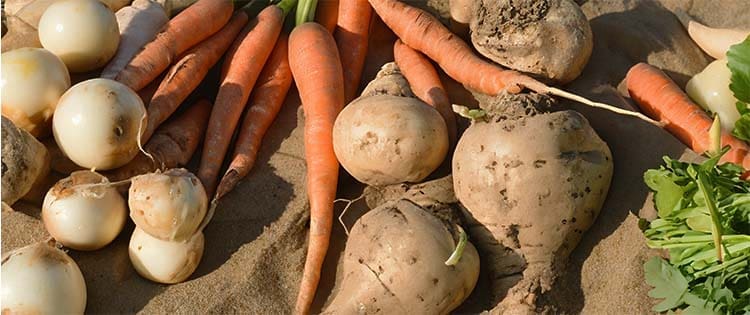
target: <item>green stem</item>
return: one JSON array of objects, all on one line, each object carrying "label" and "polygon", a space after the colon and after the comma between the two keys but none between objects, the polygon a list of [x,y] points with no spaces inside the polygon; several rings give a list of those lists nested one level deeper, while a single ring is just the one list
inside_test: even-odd
[{"label": "green stem", "polygon": [[711,267],[694,273],[693,276],[696,278],[700,278],[708,275],[725,269],[730,267],[735,264],[742,263],[748,264],[747,263],[748,256],[744,255],[725,261],[721,264],[716,265]]},{"label": "green stem", "polygon": [[448,259],[444,262],[446,266],[453,266],[457,264],[460,260],[466,244],[468,240],[467,234],[465,232],[460,226],[457,226],[459,231],[459,241],[455,249]]},{"label": "green stem", "polygon": [[712,186],[705,171],[699,169],[698,174],[698,186],[704,197],[707,206],[709,210],[712,222],[712,233],[715,249],[716,247],[717,257],[720,262],[723,262],[722,248],[721,246],[722,232],[719,214],[714,198]]},{"label": "green stem", "polygon": [[710,147],[708,155],[712,157],[716,155],[721,154],[721,129],[720,118],[717,114],[713,121],[711,128],[709,129],[710,141]]},{"label": "green stem", "polygon": [[297,5],[296,18],[296,25],[298,26],[307,22],[313,21],[315,16],[315,12],[317,5],[317,0],[300,0]]},{"label": "green stem", "polygon": [[276,5],[280,8],[281,8],[284,14],[285,18],[289,13],[297,4],[297,0],[282,0],[277,4]]}]

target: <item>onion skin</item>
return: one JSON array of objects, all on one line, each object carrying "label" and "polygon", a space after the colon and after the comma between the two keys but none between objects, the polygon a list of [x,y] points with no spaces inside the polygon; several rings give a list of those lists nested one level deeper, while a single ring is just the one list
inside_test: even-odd
[{"label": "onion skin", "polygon": [[127,216],[126,202],[115,187],[103,186],[87,189],[82,189],[75,187],[84,184],[91,184],[108,183],[107,179],[100,174],[89,171],[76,171],[70,176],[59,181],[49,190],[44,200],[42,210],[42,217],[46,229],[56,240],[65,246],[73,249],[86,251],[99,249],[111,243],[121,231],[125,223]]},{"label": "onion skin", "polygon": [[87,296],[85,281],[81,272],[76,263],[63,251],[45,242],[40,242],[10,252],[3,256],[2,263],[2,273],[1,294],[2,314],[84,314]]}]

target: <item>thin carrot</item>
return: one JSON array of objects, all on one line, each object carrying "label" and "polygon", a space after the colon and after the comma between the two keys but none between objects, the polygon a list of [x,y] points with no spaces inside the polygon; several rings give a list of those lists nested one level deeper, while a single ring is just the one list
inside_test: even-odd
[{"label": "thin carrot", "polygon": [[186,165],[197,148],[202,138],[207,124],[211,103],[203,99],[186,109],[183,113],[160,127],[143,149],[154,157],[153,161],[144,154],[139,154],[130,162],[124,166],[107,173],[106,176],[112,181],[117,181],[154,171],[158,168],[165,169]]},{"label": "thin carrot", "polygon": [[322,26],[316,23],[305,23],[293,29],[289,41],[289,59],[291,70],[299,92],[305,116],[304,135],[305,156],[307,164],[307,192],[310,203],[310,229],[307,255],[295,309],[296,314],[308,314],[320,279],[321,268],[329,245],[333,216],[333,205],[336,195],[339,165],[333,150],[332,134],[334,121],[344,104],[343,73],[336,44],[330,33]]},{"label": "thin carrot", "polygon": [[554,87],[550,87],[528,76],[512,70],[507,70],[483,60],[475,55],[466,43],[450,31],[432,15],[422,10],[405,4],[397,0],[369,0],[373,8],[383,21],[405,44],[423,53],[436,62],[453,79],[476,91],[486,94],[497,95],[504,91],[511,93],[519,93],[524,87],[538,93],[555,95],[593,107],[605,109],[619,114],[633,116],[650,123],[661,126],[659,123],[639,113],[626,110],[602,103],[594,102],[579,96]]},{"label": "thin carrot", "polygon": [[147,109],[147,123],[141,138],[144,143],[149,139],[158,126],[166,120],[201,82],[208,72],[227,50],[234,39],[246,24],[249,17],[243,12],[237,12],[221,30],[186,52],[171,68],[152,97]]},{"label": "thin carrot", "polygon": [[344,81],[345,101],[348,102],[352,100],[356,97],[359,86],[368,46],[368,39],[372,10],[367,0],[349,0],[339,2],[337,27],[334,33],[334,37],[338,47],[343,69]]},{"label": "thin carrot", "polygon": [[284,0],[278,6],[273,5],[266,8],[244,28],[229,50],[222,71],[222,80],[210,118],[199,168],[198,175],[210,196],[214,192],[218,175],[232,137],[234,133],[251,91],[279,36],[285,15],[288,11],[279,7],[283,4],[288,7],[289,3],[294,1]]},{"label": "thin carrot", "polygon": [[544,85],[529,77],[513,70],[506,70],[485,61],[474,54],[466,43],[452,33],[434,17],[430,14],[420,9],[405,4],[397,0],[369,0],[373,8],[385,24],[407,45],[427,55],[430,59],[435,60],[446,73],[454,79],[481,93],[495,95],[505,91],[516,93],[520,92],[524,86],[536,91],[543,90]]},{"label": "thin carrot", "polygon": [[455,115],[452,110],[450,100],[436,70],[428,59],[422,54],[397,40],[394,46],[394,55],[395,61],[402,73],[409,83],[412,90],[417,97],[426,103],[436,108],[444,119],[448,128],[450,144],[452,145],[456,144],[457,131]]},{"label": "thin carrot", "polygon": [[[713,121],[704,110],[693,102],[689,98],[672,79],[659,69],[646,63],[639,63],[631,68],[626,75],[627,87],[631,97],[648,116],[666,123],[664,128],[697,153],[703,153],[711,148],[709,133]],[[723,145],[731,145],[731,150],[723,156],[722,161],[743,165],[746,169],[750,169],[750,159],[746,159],[750,150],[746,143],[736,138],[729,133],[722,131],[721,141]]]},{"label": "thin carrot", "polygon": [[285,34],[281,34],[271,55],[259,76],[258,81],[253,90],[248,106],[235,146],[233,157],[227,170],[220,181],[215,198],[219,199],[234,188],[238,182],[248,174],[254,165],[263,137],[279,112],[292,82],[292,76],[288,60],[288,39]]},{"label": "thin carrot", "polygon": [[202,41],[218,31],[229,21],[233,11],[233,2],[226,0],[200,0],[180,13],[168,23],[164,31],[158,34],[155,40],[146,45],[114,79],[136,90],[140,90],[153,80],[171,64],[173,60],[191,47]]},{"label": "thin carrot", "polygon": [[[320,24],[324,26],[331,34],[333,34],[337,24],[338,15],[339,7],[339,0],[322,0],[318,5],[315,14],[315,21]],[[343,2],[351,1],[352,0],[347,0]]]}]

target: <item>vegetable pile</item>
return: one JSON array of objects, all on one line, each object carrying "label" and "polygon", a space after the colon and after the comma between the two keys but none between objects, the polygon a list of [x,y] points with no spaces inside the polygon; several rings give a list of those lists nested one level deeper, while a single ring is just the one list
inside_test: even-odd
[{"label": "vegetable pile", "polygon": [[[224,0],[170,1],[60,0],[43,6],[32,24],[41,46],[13,49],[2,55],[3,201],[10,204],[46,189],[41,216],[51,240],[13,251],[3,259],[3,313],[45,311],[81,313],[85,310],[85,284],[77,265],[58,246],[78,251],[100,250],[114,241],[133,221],[128,254],[135,272],[152,282],[172,284],[188,280],[200,264],[207,244],[203,232],[223,198],[251,174],[266,132],[271,128],[294,82],[304,114],[304,152],[309,218],[308,245],[294,312],[310,314],[328,252],[341,176],[349,176],[372,189],[409,186],[441,176],[451,189],[424,192],[416,188],[376,206],[355,222],[343,253],[343,279],[324,312],[451,313],[471,295],[482,269],[490,280],[491,313],[554,312],[546,300],[570,254],[597,218],[607,196],[614,171],[613,154],[585,117],[576,111],[552,109],[555,96],[640,119],[670,131],[699,153],[712,149],[711,160],[699,165],[667,159],[667,166],[646,173],[646,182],[654,191],[660,217],[645,230],[651,247],[670,249],[670,261],[655,259],[647,264],[648,281],[657,287],[653,296],[665,299],[657,310],[748,311],[750,184],[741,179],[750,161],[750,38],[735,46],[709,45],[711,51],[728,51],[726,60],[718,60],[688,83],[688,95],[718,117],[710,134],[711,118],[661,71],[647,64],[636,65],[627,75],[630,94],[646,115],[589,100],[551,85],[571,82],[583,72],[593,48],[592,27],[574,0],[450,1],[451,26],[405,0],[251,0],[244,3]],[[393,57],[364,89],[362,80],[371,34],[377,34],[376,24],[399,37],[391,42]],[[479,109],[452,103],[442,72],[474,93]],[[56,185],[46,185],[52,155],[75,165],[76,171],[55,169]],[[184,168],[195,157],[195,174]],[[729,147],[720,152],[713,147],[721,141]],[[472,120],[467,128],[456,114]],[[32,277],[26,284],[15,273]]]}]

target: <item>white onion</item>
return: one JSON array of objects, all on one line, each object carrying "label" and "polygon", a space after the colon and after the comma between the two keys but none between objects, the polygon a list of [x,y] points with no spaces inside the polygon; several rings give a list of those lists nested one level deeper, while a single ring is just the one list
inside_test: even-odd
[{"label": "white onion", "polygon": [[202,232],[195,233],[189,240],[184,242],[166,241],[155,238],[136,226],[129,244],[129,256],[132,263],[137,272],[142,276],[150,280],[161,283],[169,284],[181,282],[188,278],[196,269],[202,257],[204,248],[204,236]]},{"label": "white onion", "polygon": [[130,216],[138,227],[154,237],[164,240],[177,241],[185,241],[196,233],[207,212],[208,200],[204,187],[196,176],[184,169],[171,169],[161,173],[150,173],[133,177],[130,185],[128,203],[130,210]]},{"label": "white onion", "polygon": [[114,240],[123,228],[127,215],[125,200],[113,186],[96,186],[89,188],[84,188],[80,185],[105,183],[109,182],[103,175],[89,171],[78,171],[56,183],[48,192],[44,199],[42,210],[42,217],[44,224],[50,235],[65,246],[78,250],[94,250],[102,248]]},{"label": "white onion", "polygon": [[128,87],[118,82],[107,79],[92,79],[77,84],[69,89],[60,99],[53,117],[53,131],[56,142],[65,155],[78,165],[87,169],[106,170],[116,168],[130,162],[138,153],[138,144],[139,130],[146,130],[145,107],[140,97]]},{"label": "white onion", "polygon": [[39,21],[38,30],[39,38],[43,47],[49,50],[61,58],[71,72],[84,72],[96,69],[106,64],[114,55],[118,47],[120,36],[118,26],[115,15],[107,5],[97,0],[61,0],[53,3],[45,10]]},{"label": "white onion", "polygon": [[45,242],[40,242],[10,252],[2,257],[2,266],[1,301],[3,314],[84,314],[87,295],[85,282],[80,270],[75,262],[63,251]]},{"label": "white onion", "polygon": [[8,118],[18,127],[27,131],[37,137],[47,135],[50,130],[52,116],[59,98],[71,86],[68,70],[60,59],[49,51],[39,48],[21,48],[2,53],[2,64],[0,74],[2,78],[0,82],[0,93],[2,100],[2,115]]}]

